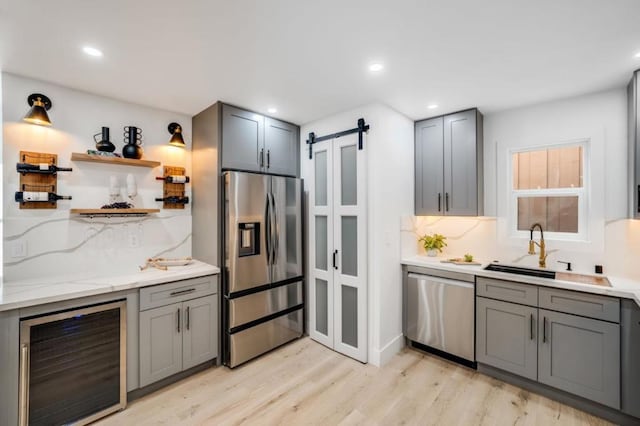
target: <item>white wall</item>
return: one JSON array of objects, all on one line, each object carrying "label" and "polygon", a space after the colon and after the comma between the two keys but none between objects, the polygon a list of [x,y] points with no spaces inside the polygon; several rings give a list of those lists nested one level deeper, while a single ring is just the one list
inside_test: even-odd
[{"label": "white wall", "polygon": [[[191,212],[189,204],[185,210],[163,210],[158,214],[136,219],[85,219],[70,215],[69,208],[97,208],[110,202],[108,189],[110,176],[116,176],[124,188],[127,174],[132,174],[137,181],[138,194],[132,202],[137,208],[162,208],[153,198],[162,196],[162,182],[154,180],[162,174],[162,166],[153,169],[70,161],[71,153],[95,149],[93,134],[100,132],[101,126],[110,127],[112,141],[121,153],[124,126],[133,125],[144,129],[144,159],[161,161],[163,165],[183,166],[191,172],[191,118],[183,115],[136,105],[10,74],[3,73],[2,80],[4,155],[3,159],[4,279],[9,281],[66,274],[94,273],[99,274],[114,274],[134,272],[147,258],[161,254],[170,257],[191,255]],[[56,210],[20,210],[13,197],[19,186],[19,176],[15,169],[21,150],[58,154],[59,165],[73,167],[73,173],[58,173],[58,194],[73,196],[72,201],[60,201]],[[51,98],[53,106],[49,113],[53,126],[49,128],[23,123],[22,118],[28,109],[27,96],[35,92],[43,93]],[[187,149],[169,146],[167,126],[173,120],[183,125]],[[24,241],[27,245],[27,257],[12,257],[14,244]]]},{"label": "white wall", "polygon": [[[400,240],[400,217],[413,212],[414,181],[413,164],[413,121],[383,105],[373,104],[342,113],[301,126],[301,175],[310,185],[312,164],[308,157],[308,147],[305,143],[310,131],[320,136],[355,127],[358,118],[364,118],[371,128],[365,138],[365,148],[367,157],[368,231],[369,351],[369,362],[375,365],[383,365],[403,346],[401,323],[401,293]],[[313,265],[312,259],[308,259],[307,265]]]},{"label": "white wall", "polygon": [[569,243],[549,240],[546,248],[556,251],[549,255],[547,263],[550,268],[561,268],[557,260],[571,261],[577,272],[593,273],[595,264],[602,264],[606,274],[640,279],[640,269],[634,264],[640,253],[640,221],[626,219],[627,209],[627,161],[626,92],[623,88],[485,115],[485,214],[494,217],[468,218],[404,217],[403,222],[403,247],[405,256],[423,252],[416,240],[419,234],[438,232],[448,237],[449,245],[442,256],[456,257],[468,252],[485,261],[497,260],[537,266],[537,256],[526,256],[528,242],[506,238],[502,225],[507,218],[508,152],[512,149],[578,139],[589,139],[591,144],[590,241],[585,243]]}]

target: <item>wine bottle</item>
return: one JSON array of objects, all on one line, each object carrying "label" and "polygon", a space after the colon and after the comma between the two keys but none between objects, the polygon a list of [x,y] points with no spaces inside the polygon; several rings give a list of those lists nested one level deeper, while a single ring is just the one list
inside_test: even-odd
[{"label": "wine bottle", "polygon": [[73,168],[68,168],[58,167],[54,165],[46,163],[35,164],[25,163],[17,163],[16,168],[17,172],[22,173],[50,174],[54,175],[58,172],[62,171],[67,172],[71,172]]},{"label": "wine bottle", "polygon": [[156,198],[155,201],[160,202],[162,202],[172,204],[188,204],[189,202],[189,197],[185,196],[184,197],[178,196],[170,196],[168,197],[160,198]]},{"label": "wine bottle", "polygon": [[175,175],[170,175],[168,176],[160,177],[156,177],[156,180],[162,180],[166,183],[187,183],[191,182],[189,176]]},{"label": "wine bottle", "polygon": [[23,203],[26,202],[55,202],[59,200],[70,200],[73,198],[70,196],[61,196],[54,193],[48,192],[19,191],[15,193],[15,201]]}]

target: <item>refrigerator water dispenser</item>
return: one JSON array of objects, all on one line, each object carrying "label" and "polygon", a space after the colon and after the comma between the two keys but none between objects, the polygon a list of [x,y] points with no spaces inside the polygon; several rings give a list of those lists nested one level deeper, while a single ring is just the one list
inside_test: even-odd
[{"label": "refrigerator water dispenser", "polygon": [[238,245],[239,249],[239,257],[252,256],[260,254],[260,222],[251,222],[249,223],[238,223],[239,231],[238,235],[240,240]]}]

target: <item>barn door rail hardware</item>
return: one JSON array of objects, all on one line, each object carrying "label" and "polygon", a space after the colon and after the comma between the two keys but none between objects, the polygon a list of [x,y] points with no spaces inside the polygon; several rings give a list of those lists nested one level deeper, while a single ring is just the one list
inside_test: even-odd
[{"label": "barn door rail hardware", "polygon": [[309,159],[312,159],[313,148],[313,144],[328,140],[337,138],[351,134],[358,133],[358,149],[361,150],[363,149],[363,133],[367,132],[370,128],[370,125],[366,124],[364,118],[360,118],[357,122],[358,127],[348,130],[343,131],[328,135],[317,137],[314,132],[309,133],[309,138],[306,142],[309,146]]}]

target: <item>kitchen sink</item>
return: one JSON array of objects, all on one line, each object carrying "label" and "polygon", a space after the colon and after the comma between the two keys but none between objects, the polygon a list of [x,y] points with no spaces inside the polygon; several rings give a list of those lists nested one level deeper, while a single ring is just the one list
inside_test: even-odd
[{"label": "kitchen sink", "polygon": [[485,270],[522,275],[573,282],[577,283],[595,285],[610,287],[611,285],[609,281],[606,277],[602,276],[585,275],[567,272],[556,272],[556,271],[522,267],[495,263],[492,263],[483,269]]},{"label": "kitchen sink", "polygon": [[483,269],[487,270],[492,271],[509,273],[543,278],[554,279],[556,278],[556,272],[554,271],[531,268],[522,267],[492,263]]}]

